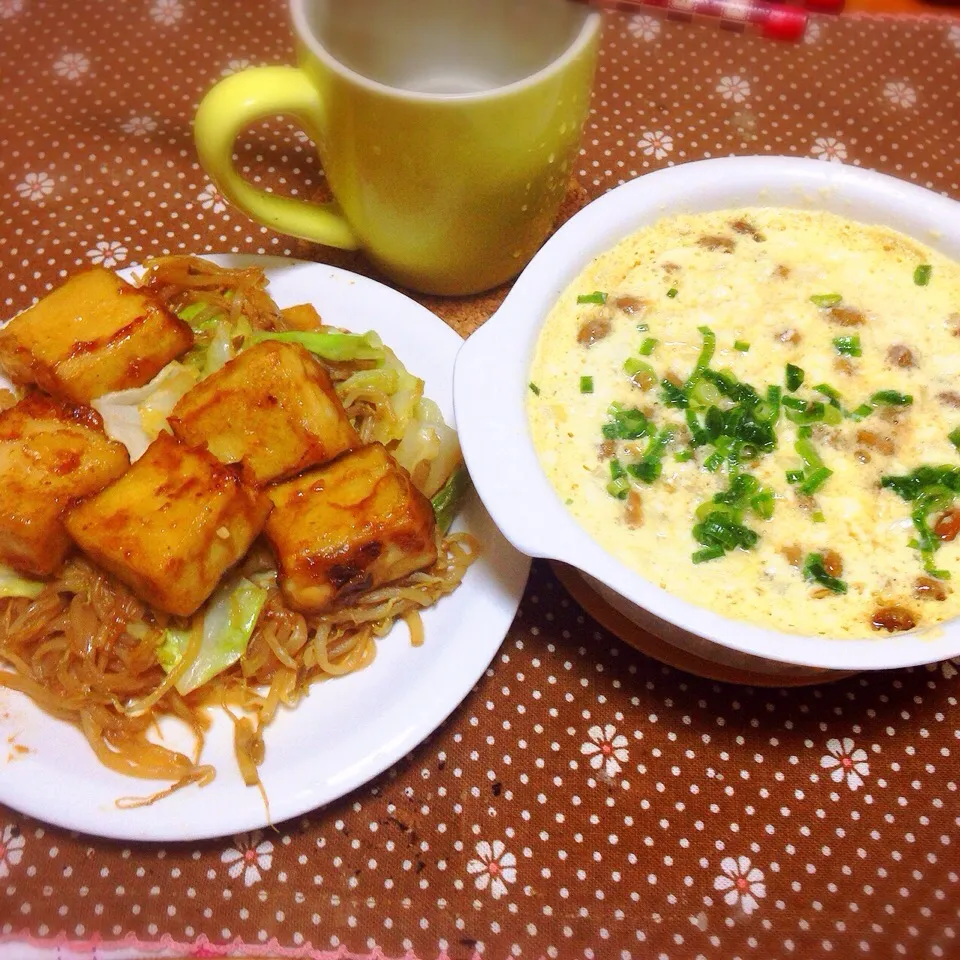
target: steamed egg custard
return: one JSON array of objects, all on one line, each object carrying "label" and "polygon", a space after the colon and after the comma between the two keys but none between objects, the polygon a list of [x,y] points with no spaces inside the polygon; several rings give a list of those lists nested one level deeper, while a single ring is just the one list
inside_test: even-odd
[{"label": "steamed egg custard", "polygon": [[590,263],[564,293],[545,320],[530,372],[527,413],[540,464],[566,507],[599,545],[647,579],[683,599],[724,615],[787,632],[845,638],[871,636],[936,624],[960,611],[960,264],[889,228],[860,224],[833,214],[774,208],[751,208],[669,217],[639,231]]}]

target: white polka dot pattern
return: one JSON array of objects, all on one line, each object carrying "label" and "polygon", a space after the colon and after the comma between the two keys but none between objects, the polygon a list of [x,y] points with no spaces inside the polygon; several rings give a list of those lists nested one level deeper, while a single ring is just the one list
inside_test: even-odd
[{"label": "white polka dot pattern", "polygon": [[[520,613],[494,666],[442,729],[401,764],[348,798],[298,822],[214,843],[130,848],[62,832],[0,809],[0,944],[53,943],[91,957],[93,939],[204,956],[257,948],[286,956],[567,957],[672,960],[826,956],[953,957],[960,951],[959,867],[957,662],[792,691],[727,687],[689,677],[644,659],[598,628],[570,600],[547,567],[536,564]],[[202,0],[100,0],[96,6],[0,0],[0,62],[22,65],[3,77],[5,107],[0,116],[0,301],[9,315],[83,265],[121,266],[164,252],[228,250],[312,256],[370,272],[359,258],[294,242],[252,223],[227,205],[196,164],[189,121],[203,91],[218,78],[253,64],[287,62],[292,54],[283,4]],[[580,162],[566,213],[622,181],[667,164],[733,153],[784,153],[874,167],[960,197],[960,28],[944,20],[815,19],[804,44],[784,46],[642,16],[610,18]],[[257,124],[237,144],[238,163],[248,177],[278,191],[323,196],[324,179],[308,139],[287,122]],[[494,310],[503,290],[465,301],[420,298],[465,333]],[[0,770],[19,756],[0,701]]]}]

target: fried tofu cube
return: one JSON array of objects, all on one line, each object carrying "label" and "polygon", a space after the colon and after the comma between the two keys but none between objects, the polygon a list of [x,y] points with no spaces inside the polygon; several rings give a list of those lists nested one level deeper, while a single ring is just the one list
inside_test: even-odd
[{"label": "fried tofu cube", "polygon": [[169,613],[185,617],[193,613],[211,594],[225,571],[242,558],[262,528],[271,506],[267,497],[243,485],[236,469],[222,464],[205,449],[189,447],[164,432],[118,481],[66,513],[67,531],[85,554],[130,587],[144,601]]},{"label": "fried tofu cube", "polygon": [[394,581],[433,564],[437,557],[434,516],[430,502],[414,487],[407,473],[380,444],[372,444],[344,454],[329,463],[267,490],[274,506],[264,530],[278,561],[280,589],[289,605],[303,612],[320,612],[346,595]]},{"label": "fried tofu cube", "polygon": [[101,266],[78,273],[33,306],[14,317],[0,332],[0,367],[14,382],[23,385],[37,384],[45,392],[84,404],[105,393],[145,385],[166,365],[193,345],[193,336],[189,326],[170,312],[151,293],[136,288]]},{"label": "fried tofu cube", "polygon": [[311,331],[318,330],[322,325],[322,319],[313,304],[305,303],[281,309],[282,316],[290,328],[301,331]]},{"label": "fried tofu cube", "polygon": [[129,458],[125,447],[106,438],[99,414],[90,408],[71,405],[40,394],[31,395],[0,414],[0,561],[27,575],[42,577],[51,575],[61,566],[72,544],[60,517],[73,499],[96,493],[129,469]]},{"label": "fried tofu cube", "polygon": [[258,485],[295,474],[360,445],[359,437],[349,421],[325,369],[302,346],[292,343],[265,341],[245,351],[186,393],[178,402],[169,421],[174,434],[191,445],[204,446],[224,463],[242,463],[248,480]]}]

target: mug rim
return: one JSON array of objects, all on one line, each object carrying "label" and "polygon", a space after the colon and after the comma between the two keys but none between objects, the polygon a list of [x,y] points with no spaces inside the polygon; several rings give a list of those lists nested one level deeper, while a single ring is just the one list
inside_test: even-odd
[{"label": "mug rim", "polygon": [[353,69],[332,55],[309,28],[305,8],[307,0],[290,0],[290,11],[297,38],[316,57],[332,70],[356,85],[381,95],[407,101],[434,104],[449,102],[464,103],[480,102],[510,95],[535,86],[564,70],[569,63],[578,58],[600,32],[603,18],[599,10],[591,10],[585,17],[579,32],[563,52],[534,73],[513,82],[481,91],[456,94],[428,93],[409,90],[376,81]]}]

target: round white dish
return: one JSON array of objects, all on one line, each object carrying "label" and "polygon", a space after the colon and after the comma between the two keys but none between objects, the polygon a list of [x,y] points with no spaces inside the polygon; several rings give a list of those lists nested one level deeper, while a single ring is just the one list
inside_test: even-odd
[{"label": "round white dish", "polygon": [[525,409],[529,368],[541,325],[558,297],[589,262],[630,234],[664,216],[754,205],[827,210],[862,222],[885,224],[960,260],[960,203],[883,174],[809,159],[774,157],[742,157],[699,161],[651,173],[620,186],[587,206],[557,231],[525,269],[496,314],[467,341],[457,357],[454,396],[462,446],[477,491],[501,530],[518,549],[530,555],[555,559],[577,567],[603,589],[605,599],[640,626],[662,633],[673,643],[684,634],[702,650],[704,641],[764,660],[833,670],[865,670],[901,667],[932,662],[960,654],[960,623],[955,621],[898,635],[849,640],[787,634],[728,618],[681,600],[651,583],[606,553],[569,514],[540,468],[530,436]]},{"label": "round white dish", "polygon": [[[282,710],[265,732],[266,758],[260,773],[270,804],[269,819],[258,790],[244,786],[233,757],[231,721],[216,711],[202,759],[217,766],[217,778],[205,788],[188,787],[146,808],[118,809],[116,798],[149,795],[167,784],[124,777],[101,766],[78,730],[43,713],[26,697],[0,688],[0,741],[12,747],[0,754],[0,802],[49,823],[101,836],[132,840],[177,841],[222,836],[279,822],[340,798],[389,767],[432,733],[464,698],[493,659],[515,615],[531,562],[504,540],[473,493],[456,526],[474,534],[483,545],[484,555],[470,568],[460,588],[424,614],[425,644],[415,649],[402,623],[378,643],[377,657],[369,668],[316,685],[295,710]],[[453,422],[452,369],[462,339],[428,310],[393,289],[350,272],[319,264],[273,257],[219,256],[210,258],[225,266],[261,265],[270,277],[270,293],[281,306],[311,302],[326,322],[358,331],[375,330],[411,371],[425,380],[425,394],[437,402],[448,422]],[[162,730],[172,743],[188,747],[190,741],[175,723]]]}]

